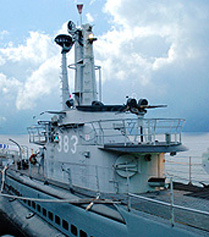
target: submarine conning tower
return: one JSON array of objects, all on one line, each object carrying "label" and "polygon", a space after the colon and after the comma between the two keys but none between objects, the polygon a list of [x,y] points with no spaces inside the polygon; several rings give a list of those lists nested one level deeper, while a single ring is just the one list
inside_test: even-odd
[{"label": "submarine conning tower", "polygon": [[[126,103],[122,105],[106,105],[96,99],[98,95],[95,77],[95,72],[99,67],[94,65],[93,47],[93,43],[96,39],[92,32],[92,26],[89,24],[83,24],[78,28],[72,21],[68,21],[68,34],[60,34],[55,38],[55,42],[61,46],[62,62],[62,72],[61,76],[62,90],[62,111],[45,111],[54,115],[50,121],[39,121],[37,126],[33,126],[28,128],[30,142],[40,145],[44,147],[44,175],[46,179],[66,184],[71,189],[77,187],[99,193],[139,193],[156,190],[167,187],[166,178],[164,174],[164,167],[165,153],[172,155],[187,149],[181,144],[181,133],[185,119],[181,119],[143,118],[148,109],[163,108],[167,105],[149,105],[148,100],[142,98],[138,100],[134,98],[128,97]],[[72,48],[74,44],[75,54],[75,62],[68,66],[71,69],[75,70],[74,99],[70,97],[70,93],[68,85],[67,62],[66,55]],[[99,88],[99,96],[101,96],[100,86]]]},{"label": "submarine conning tower", "polygon": [[67,66],[66,59],[66,55],[71,49],[74,43],[75,51],[75,63],[70,65],[69,67],[75,70],[75,91],[73,92],[75,99],[75,104],[80,106],[81,105],[91,105],[93,101],[97,101],[97,95],[98,95],[96,87],[95,72],[94,58],[93,51],[93,43],[96,39],[93,34],[92,30],[92,26],[89,24],[84,24],[78,28],[72,21],[68,21],[68,31],[69,35],[65,35],[63,34],[59,35],[55,38],[55,42],[62,47],[62,74],[61,78],[62,88],[62,104],[63,110],[69,109],[67,108],[74,102],[69,100],[69,96],[70,94],[68,86]]}]

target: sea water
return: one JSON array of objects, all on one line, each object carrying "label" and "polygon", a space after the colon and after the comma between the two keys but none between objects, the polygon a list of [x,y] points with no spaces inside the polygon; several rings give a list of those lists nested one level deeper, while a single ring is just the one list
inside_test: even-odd
[{"label": "sea water", "polygon": [[202,162],[202,154],[208,151],[209,145],[209,133],[182,133],[182,142],[184,146],[188,149],[187,151],[178,153],[174,156],[170,156],[170,154],[166,154],[165,163],[165,173],[168,178],[172,176],[174,181],[182,181],[185,183],[191,182],[196,185],[201,186],[202,182],[207,185],[209,184],[209,174],[203,169]]}]

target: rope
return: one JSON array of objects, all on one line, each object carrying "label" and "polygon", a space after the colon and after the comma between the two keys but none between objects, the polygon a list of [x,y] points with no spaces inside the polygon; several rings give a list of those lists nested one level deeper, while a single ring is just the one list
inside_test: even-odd
[{"label": "rope", "polygon": [[92,209],[90,208],[94,205],[94,201],[97,200],[99,200],[99,193],[98,195],[95,200],[91,202],[86,208],[86,212],[87,211],[90,209]]},{"label": "rope", "polygon": [[92,202],[98,204],[115,204],[122,203],[118,201],[114,201],[107,199],[99,199],[95,198],[83,199],[42,199],[38,198],[24,197],[13,195],[1,193],[0,194],[1,197],[17,199],[22,200],[28,200],[38,202],[58,203],[63,203],[80,204],[88,204]]},{"label": "rope", "polygon": [[5,172],[8,167],[6,166],[8,165],[6,165],[1,172],[2,174],[2,180],[0,193],[2,193],[4,188],[5,178]]}]

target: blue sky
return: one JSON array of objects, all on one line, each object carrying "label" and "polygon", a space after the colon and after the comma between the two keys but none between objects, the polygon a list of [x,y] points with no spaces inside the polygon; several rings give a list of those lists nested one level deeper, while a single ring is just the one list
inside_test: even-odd
[{"label": "blue sky", "polygon": [[[126,95],[130,96],[134,94],[139,98],[147,98],[151,104],[167,104],[169,108],[150,111],[146,117],[181,117],[187,120],[184,131],[209,132],[209,80],[208,76],[209,46],[209,4],[207,0],[182,0],[178,1],[154,0],[113,0],[90,0],[84,1],[83,22],[89,22],[94,25],[94,32],[98,39],[94,44],[96,64],[103,66],[103,102],[109,104],[115,103],[120,104],[124,103]],[[33,115],[37,119],[40,111],[61,109],[60,98],[60,48],[54,43],[54,39],[57,34],[66,32],[66,22],[71,19],[76,23],[79,19],[76,8],[78,1],[62,0],[29,0],[10,0],[4,1],[0,0],[1,7],[0,12],[0,102],[1,106],[0,119],[0,134],[8,133],[13,134],[27,133],[26,127],[34,123]],[[73,86],[73,74],[69,71],[69,79],[71,90]],[[72,63],[73,53],[68,54],[68,62]]]}]

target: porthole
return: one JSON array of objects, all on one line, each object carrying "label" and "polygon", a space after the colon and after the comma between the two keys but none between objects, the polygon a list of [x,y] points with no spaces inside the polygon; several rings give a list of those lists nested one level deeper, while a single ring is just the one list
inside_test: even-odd
[{"label": "porthole", "polygon": [[80,230],[80,237],[88,237],[86,232],[85,232],[82,230]]},{"label": "porthole", "polygon": [[45,216],[45,218],[47,213],[45,208],[44,207],[42,211],[44,216]]},{"label": "porthole", "polygon": [[53,221],[53,213],[49,211],[48,214],[49,219],[52,221]]},{"label": "porthole", "polygon": [[32,206],[35,210],[36,206],[36,205],[34,201],[32,201]]},{"label": "porthole", "polygon": [[72,225],[71,226],[71,233],[75,235],[76,237],[78,233],[77,228],[76,226]]},{"label": "porthole", "polygon": [[41,207],[38,203],[37,205],[37,208],[38,212],[41,212]]},{"label": "porthole", "polygon": [[55,223],[59,225],[60,225],[60,217],[56,215],[55,216]]},{"label": "porthole", "polygon": [[70,229],[69,228],[69,225],[67,221],[66,220],[62,220],[62,227],[66,230]]}]

